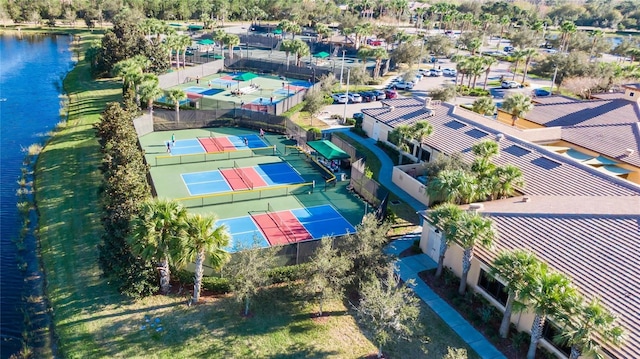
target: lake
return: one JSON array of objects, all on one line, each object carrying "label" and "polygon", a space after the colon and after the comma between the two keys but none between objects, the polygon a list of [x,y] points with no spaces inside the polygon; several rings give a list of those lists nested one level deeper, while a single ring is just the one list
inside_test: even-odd
[{"label": "lake", "polygon": [[[47,134],[60,120],[62,79],[74,65],[69,47],[70,39],[67,35],[52,36],[24,34],[20,36],[0,34],[0,198],[0,319],[0,358],[7,358],[20,349],[24,321],[21,302],[26,289],[24,278],[37,272],[38,265],[33,238],[26,242],[26,253],[20,253],[20,261],[16,257],[18,252],[14,241],[18,238],[20,219],[16,206],[17,201],[16,192],[18,188],[17,180],[21,177],[22,162],[25,155],[23,149],[34,143],[44,143]],[[26,270],[18,269],[25,262]]]}]

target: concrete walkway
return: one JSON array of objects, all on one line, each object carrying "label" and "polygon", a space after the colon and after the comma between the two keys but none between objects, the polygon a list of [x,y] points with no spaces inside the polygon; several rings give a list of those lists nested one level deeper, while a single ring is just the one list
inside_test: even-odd
[{"label": "concrete walkway", "polygon": [[341,132],[365,146],[376,155],[376,156],[381,162],[381,167],[378,179],[378,181],[393,193],[417,211],[425,210],[427,206],[415,199],[392,182],[393,163],[386,153],[376,145],[376,140],[369,138],[364,138],[346,129]]},{"label": "concrete walkway", "polygon": [[[414,279],[415,283],[413,287],[414,292],[477,353],[482,359],[506,359],[506,357],[499,351],[480,333],[470,324],[454,309],[444,300],[441,298],[426,284],[419,278],[418,273],[425,270],[433,269],[437,267],[437,263],[425,254],[419,254],[398,259],[396,262],[401,279],[405,281],[410,279]],[[411,246],[414,240],[419,238],[419,235],[410,235],[401,239],[394,241],[385,248],[385,252],[396,256]]]}]

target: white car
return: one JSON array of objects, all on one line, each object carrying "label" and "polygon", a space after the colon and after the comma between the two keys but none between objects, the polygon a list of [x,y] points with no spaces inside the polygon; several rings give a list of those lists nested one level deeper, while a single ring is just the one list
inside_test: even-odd
[{"label": "white car", "polygon": [[340,93],[332,95],[332,97],[335,103],[344,104],[348,103],[349,101],[349,100],[346,94],[342,93]]},{"label": "white car", "polygon": [[457,71],[456,69],[446,68],[442,70],[444,76],[450,76],[454,77],[457,76]]},{"label": "white car", "polygon": [[429,71],[429,75],[433,77],[438,77],[443,75],[443,71],[438,69],[430,69]]},{"label": "white car", "polygon": [[350,93],[349,92],[348,97],[349,102],[354,103],[361,103],[362,101],[362,97],[360,94],[356,93]]},{"label": "white car", "polygon": [[508,89],[519,88],[520,86],[520,84],[518,82],[514,81],[504,81],[501,83],[501,87],[504,89]]},{"label": "white car", "polygon": [[409,90],[413,88],[415,84],[412,82],[406,82],[402,81],[391,85],[392,88]]}]

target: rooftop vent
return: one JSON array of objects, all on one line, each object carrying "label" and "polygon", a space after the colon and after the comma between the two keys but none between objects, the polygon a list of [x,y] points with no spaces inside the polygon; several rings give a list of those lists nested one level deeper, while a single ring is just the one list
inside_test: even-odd
[{"label": "rooftop vent", "polygon": [[495,138],[497,142],[500,142],[505,137],[503,133],[499,133],[495,136],[497,137]]},{"label": "rooftop vent", "polygon": [[483,205],[482,203],[473,203],[469,205],[469,211],[474,213],[482,210],[484,206]]},{"label": "rooftop vent", "polygon": [[636,150],[629,148],[627,150],[626,148],[624,155],[626,156],[630,156],[634,154]]},{"label": "rooftop vent", "polygon": [[524,196],[522,199],[523,202],[530,202],[531,200],[532,199],[528,196]]},{"label": "rooftop vent", "polygon": [[391,112],[396,108],[393,106],[389,106],[388,109],[389,112]]}]

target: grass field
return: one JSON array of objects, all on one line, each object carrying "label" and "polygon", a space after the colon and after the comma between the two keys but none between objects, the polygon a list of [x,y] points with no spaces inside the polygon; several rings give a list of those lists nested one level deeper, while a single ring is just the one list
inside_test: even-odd
[{"label": "grass field", "polygon": [[[70,99],[68,122],[59,126],[38,159],[36,181],[41,249],[47,280],[47,293],[54,312],[54,322],[60,356],[68,358],[191,358],[195,357],[228,358],[361,358],[375,352],[375,348],[357,326],[344,303],[335,300],[326,309],[333,315],[321,320],[310,319],[315,309],[293,296],[289,287],[274,287],[266,291],[255,302],[252,317],[243,319],[239,314],[241,308],[228,297],[206,297],[203,304],[187,308],[184,296],[158,296],[136,301],[121,297],[100,275],[97,246],[101,238],[99,188],[101,180],[99,147],[92,128],[107,102],[120,100],[120,82],[110,80],[94,81],[90,78],[88,64],[81,62],[66,78],[64,85]],[[428,357],[441,358],[448,346],[465,347],[460,339],[425,306],[422,311],[424,328],[419,340],[390,347],[384,350],[393,358]],[[160,318],[163,330],[141,329],[147,316],[151,319]],[[86,46],[98,36],[82,32],[82,46]]]}]

